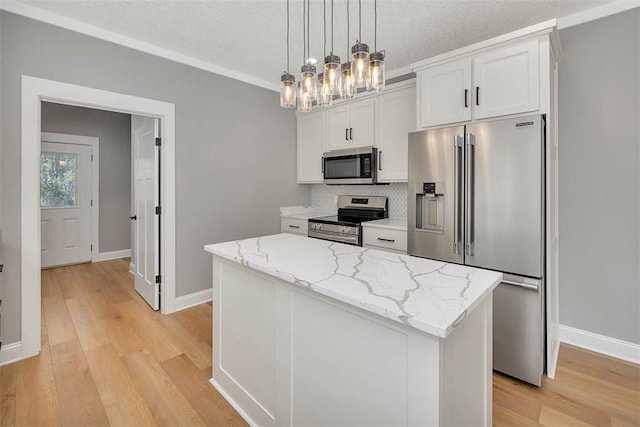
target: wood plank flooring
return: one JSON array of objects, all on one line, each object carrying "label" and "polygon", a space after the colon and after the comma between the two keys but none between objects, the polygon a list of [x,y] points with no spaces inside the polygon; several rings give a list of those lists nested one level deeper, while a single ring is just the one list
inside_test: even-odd
[{"label": "wood plank flooring", "polygon": [[[0,426],[87,426],[184,425],[234,426],[247,424],[208,382],[211,375],[212,309],[211,304],[204,304],[166,316],[153,311],[134,291],[132,277],[128,272],[128,259],[50,269],[42,271],[42,353],[38,356],[0,368]],[[499,374],[494,374],[493,401],[494,426],[538,425],[551,426],[640,426],[640,366],[562,344],[556,380],[545,379],[542,388],[537,388]]]}]

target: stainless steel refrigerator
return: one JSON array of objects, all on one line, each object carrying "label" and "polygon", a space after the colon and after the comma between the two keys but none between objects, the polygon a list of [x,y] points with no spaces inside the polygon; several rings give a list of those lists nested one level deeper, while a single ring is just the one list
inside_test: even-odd
[{"label": "stainless steel refrigerator", "polygon": [[410,133],[408,156],[409,177],[408,190],[408,253],[412,255],[504,272],[504,280],[493,293],[493,369],[539,386],[544,368],[544,218],[544,143],[545,127],[544,116],[537,115]]}]

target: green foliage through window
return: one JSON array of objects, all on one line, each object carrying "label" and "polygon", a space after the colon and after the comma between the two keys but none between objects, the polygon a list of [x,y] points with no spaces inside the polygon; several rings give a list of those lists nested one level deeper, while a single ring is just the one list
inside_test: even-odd
[{"label": "green foliage through window", "polygon": [[41,153],[40,194],[40,199],[41,207],[63,207],[76,206],[76,172],[77,156],[73,154],[49,153]]}]

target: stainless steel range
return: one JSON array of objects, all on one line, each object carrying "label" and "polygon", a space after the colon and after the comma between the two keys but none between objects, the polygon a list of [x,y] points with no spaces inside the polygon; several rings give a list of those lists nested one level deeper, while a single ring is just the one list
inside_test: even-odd
[{"label": "stainless steel range", "polygon": [[332,216],[313,218],[308,220],[308,236],[310,237],[333,241],[360,246],[362,246],[362,222],[386,218],[388,217],[388,204],[387,197],[381,196],[338,196],[338,216]]}]

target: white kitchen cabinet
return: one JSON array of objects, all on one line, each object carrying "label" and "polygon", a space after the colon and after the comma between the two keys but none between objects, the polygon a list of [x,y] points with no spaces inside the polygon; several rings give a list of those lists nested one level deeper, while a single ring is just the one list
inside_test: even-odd
[{"label": "white kitchen cabinet", "polygon": [[408,178],[408,133],[416,130],[415,116],[416,100],[416,90],[414,84],[398,90],[391,90],[382,94],[377,98],[376,139],[376,145],[378,149],[378,182],[406,182]]},{"label": "white kitchen cabinet", "polygon": [[420,124],[422,128],[439,125],[467,121],[471,120],[471,59],[465,59],[428,68],[418,74],[418,86],[420,109]]},{"label": "white kitchen cabinet", "polygon": [[474,120],[536,111],[540,110],[540,87],[541,69],[539,57],[539,38],[485,51],[474,55],[470,53],[465,58],[443,63],[429,61],[427,65],[413,64],[418,78],[418,91],[417,114],[419,128],[425,128]]},{"label": "white kitchen cabinet", "polygon": [[371,98],[350,102],[337,106],[328,108],[329,150],[336,150],[368,146],[373,146],[375,134],[374,130],[375,116],[375,98]]},{"label": "white kitchen cabinet", "polygon": [[281,217],[281,233],[288,233],[297,234],[305,236],[309,235],[308,234],[308,219],[295,218]]},{"label": "white kitchen cabinet", "polygon": [[322,161],[323,153],[327,151],[327,110],[321,110],[316,112],[299,114],[297,118],[297,183],[323,183],[323,166]]},{"label": "white kitchen cabinet", "polygon": [[404,230],[393,223],[401,221],[387,220],[376,221],[382,223],[387,222],[394,225],[387,226],[383,225],[363,224],[363,246],[369,248],[383,250],[403,254],[407,254],[407,236],[406,223]]},{"label": "white kitchen cabinet", "polygon": [[539,110],[540,91],[539,44],[538,40],[533,40],[526,43],[494,51],[475,57],[473,61],[474,91],[474,118],[478,119]]}]

